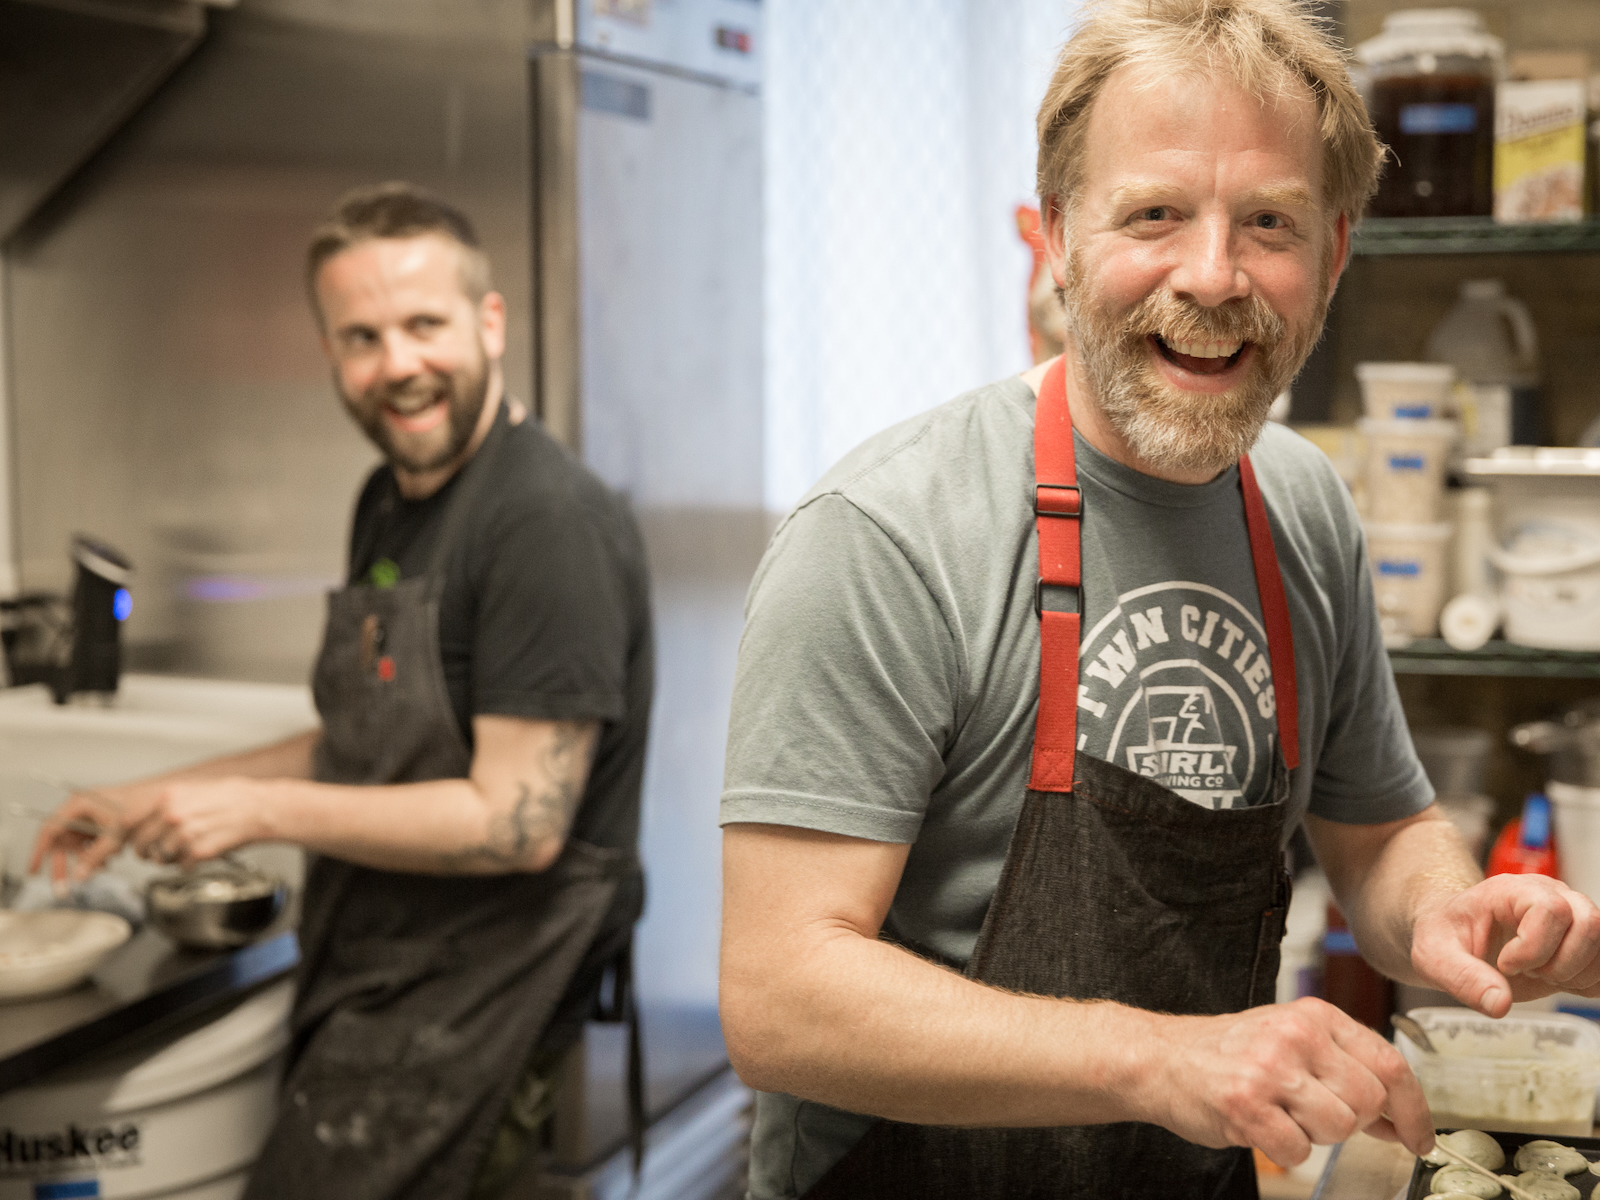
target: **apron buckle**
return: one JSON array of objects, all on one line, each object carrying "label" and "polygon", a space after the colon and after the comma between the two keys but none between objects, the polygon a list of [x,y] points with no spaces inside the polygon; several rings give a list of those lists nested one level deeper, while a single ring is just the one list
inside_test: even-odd
[{"label": "apron buckle", "polygon": [[1082,519],[1083,501],[1081,491],[1076,485],[1037,484],[1034,511],[1036,516]]},{"label": "apron buckle", "polygon": [[[1076,613],[1081,612],[1081,588],[1077,585],[1057,583],[1047,583],[1043,578],[1035,580],[1035,592],[1034,605],[1036,616],[1046,611]],[[1044,603],[1048,597],[1051,603]]]}]

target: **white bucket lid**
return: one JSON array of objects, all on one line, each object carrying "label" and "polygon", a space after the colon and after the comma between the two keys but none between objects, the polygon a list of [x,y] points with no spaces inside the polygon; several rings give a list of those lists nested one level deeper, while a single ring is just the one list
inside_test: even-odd
[{"label": "white bucket lid", "polygon": [[284,980],[255,994],[228,1013],[152,1050],[148,1045],[56,1072],[45,1085],[22,1088],[5,1096],[8,1108],[12,1102],[44,1102],[55,1093],[94,1093],[97,1111],[106,1114],[149,1108],[179,1097],[193,1095],[255,1068],[279,1051],[288,1041],[288,1016],[294,995],[293,980]]},{"label": "white bucket lid", "polygon": [[1590,787],[1551,780],[1546,783],[1546,794],[1553,803],[1585,808],[1600,809],[1600,787]]},{"label": "white bucket lid", "polygon": [[1457,435],[1460,426],[1455,421],[1431,418],[1404,418],[1386,419],[1369,417],[1359,419],[1356,426],[1368,437],[1375,435],[1388,435],[1450,439]]},{"label": "white bucket lid", "polygon": [[1443,541],[1449,537],[1454,527],[1448,522],[1433,524],[1389,523],[1362,521],[1369,541],[1413,540],[1418,541]]},{"label": "white bucket lid", "polygon": [[1456,368],[1449,364],[1401,361],[1370,361],[1357,363],[1354,369],[1358,380],[1363,383],[1374,381],[1391,382],[1411,382],[1447,385],[1453,382],[1456,376]]},{"label": "white bucket lid", "polygon": [[1490,457],[1468,459],[1463,466],[1468,474],[1479,476],[1530,476],[1534,477],[1577,476],[1600,477],[1600,448],[1574,447],[1544,447],[1514,446],[1496,449]]}]

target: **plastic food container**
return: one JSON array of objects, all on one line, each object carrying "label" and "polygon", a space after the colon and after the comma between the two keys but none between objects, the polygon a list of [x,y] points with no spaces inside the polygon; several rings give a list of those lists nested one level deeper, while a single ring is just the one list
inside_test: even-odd
[{"label": "plastic food container", "polygon": [[1488,458],[1468,459],[1467,473],[1494,483],[1497,546],[1488,547],[1489,560],[1502,574],[1501,595],[1506,637],[1513,642],[1549,649],[1600,650],[1600,449],[1507,446]]},{"label": "plastic food container", "polygon": [[1495,1021],[1464,1008],[1429,1007],[1412,1010],[1409,1015],[1421,1024],[1440,1053],[1428,1055],[1401,1036],[1396,1043],[1418,1078],[1429,1104],[1436,1128],[1475,1128],[1584,1137],[1593,1129],[1596,1085],[1600,1085],[1600,1025],[1566,1014],[1513,1014]]},{"label": "plastic food container", "polygon": [[1546,793],[1553,807],[1560,873],[1564,882],[1593,899],[1600,896],[1600,787],[1588,787],[1551,780],[1546,783]]},{"label": "plastic food container", "polygon": [[1484,30],[1480,14],[1464,8],[1426,8],[1394,11],[1385,16],[1382,32],[1354,48],[1364,81],[1363,93],[1378,137],[1394,151],[1394,161],[1384,170],[1371,210],[1374,216],[1427,216],[1488,215],[1492,212],[1495,86],[1504,69],[1504,43]]},{"label": "plastic food container", "polygon": [[1445,473],[1452,444],[1459,430],[1455,422],[1435,419],[1381,420],[1368,418],[1358,423],[1367,443],[1366,516],[1370,521],[1384,523],[1432,523],[1440,520]]},{"label": "plastic food container", "polygon": [[1355,373],[1361,388],[1366,415],[1377,420],[1408,419],[1440,419],[1452,415],[1452,390],[1457,371],[1450,364],[1413,362],[1362,362],[1355,365]]},{"label": "plastic food container", "polygon": [[1446,599],[1447,549],[1452,527],[1448,524],[1365,523],[1375,596],[1385,643],[1391,647],[1403,646],[1414,638],[1431,637],[1436,633],[1440,611]]}]

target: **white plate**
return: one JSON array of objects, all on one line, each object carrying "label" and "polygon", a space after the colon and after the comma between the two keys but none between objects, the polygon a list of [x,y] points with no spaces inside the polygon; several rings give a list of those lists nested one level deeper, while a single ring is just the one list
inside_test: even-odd
[{"label": "white plate", "polygon": [[39,996],[67,989],[81,982],[111,952],[130,938],[132,929],[125,919],[107,913],[59,909],[27,912],[0,911],[0,1000]]}]

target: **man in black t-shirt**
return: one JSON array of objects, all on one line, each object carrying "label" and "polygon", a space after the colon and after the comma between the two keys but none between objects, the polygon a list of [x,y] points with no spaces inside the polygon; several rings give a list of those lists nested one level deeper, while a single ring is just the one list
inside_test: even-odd
[{"label": "man in black t-shirt", "polygon": [[[284,742],[68,801],[35,847],[57,875],[87,876],[126,843],[151,860],[188,865],[257,841],[292,841],[312,852],[301,923],[302,958],[285,1103],[248,1195],[493,1196],[521,1146],[501,1114],[537,1110],[540,1080],[582,1026],[606,959],[624,945],[643,898],[635,850],[653,668],[643,544],[626,506],[502,393],[505,308],[466,217],[409,185],[387,184],[348,195],[313,238],[306,278],[341,401],[386,458],[362,489],[352,530],[349,586],[333,594],[314,686],[322,727]],[[90,839],[65,827],[75,817],[106,830]]]}]

